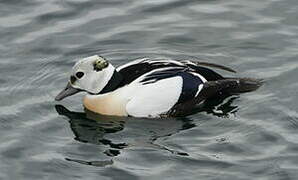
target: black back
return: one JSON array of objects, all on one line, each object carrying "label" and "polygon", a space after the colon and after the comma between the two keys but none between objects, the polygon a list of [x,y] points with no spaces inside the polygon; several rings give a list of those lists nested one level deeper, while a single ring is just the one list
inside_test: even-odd
[{"label": "black back", "polygon": [[224,79],[221,75],[208,68],[193,64],[191,64],[184,62],[173,61],[161,60],[145,60],[138,63],[134,64],[131,65],[121,69],[118,71],[124,78],[121,84],[121,86],[123,86],[130,83],[142,75],[156,69],[170,67],[174,67],[186,69],[190,69],[195,72],[201,75],[208,81],[212,81],[222,79]]}]

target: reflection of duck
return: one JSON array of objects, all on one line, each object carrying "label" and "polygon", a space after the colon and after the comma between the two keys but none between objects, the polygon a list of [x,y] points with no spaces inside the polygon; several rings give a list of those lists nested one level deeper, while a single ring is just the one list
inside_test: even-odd
[{"label": "reflection of duck", "polygon": [[89,92],[84,99],[84,106],[91,111],[107,115],[143,117],[158,117],[181,116],[193,113],[197,106],[203,103],[210,98],[219,97],[253,91],[258,88],[261,84],[259,80],[248,78],[226,78],[205,66],[236,72],[228,68],[221,65],[207,63],[188,61],[160,60],[141,59],[126,64],[117,68],[115,68],[103,58],[98,56],[93,56],[81,60],[75,64],[70,80],[67,86],[56,98],[56,100],[61,100],[66,97],[81,91]]},{"label": "reflection of duck", "polygon": [[222,117],[229,117],[230,114],[233,114],[237,112],[238,108],[238,106],[232,105],[233,101],[237,99],[239,97],[235,96],[233,96],[229,98],[225,97],[209,99],[204,105],[201,109],[197,109],[200,111],[207,112],[205,113],[211,114],[215,116]]},{"label": "reflection of duck", "polygon": [[[165,147],[154,143],[158,139],[164,137],[169,136],[183,130],[191,128],[195,126],[189,119],[185,118],[166,118],[161,121],[156,121],[149,119],[144,119],[129,117],[105,116],[88,111],[86,113],[78,112],[74,112],[70,111],[61,105],[56,105],[55,107],[58,114],[63,115],[69,118],[70,126],[75,136],[75,140],[85,143],[100,144],[105,145],[109,147],[109,149],[105,151],[105,154],[109,156],[116,156],[120,154],[120,150],[128,147],[137,146],[149,146],[151,147],[169,151],[169,152],[184,155],[187,153],[178,152]],[[115,143],[111,140],[104,137],[110,133],[118,133],[122,131],[126,125],[130,132],[125,132],[125,135],[121,136],[125,141],[128,135],[133,142]]]},{"label": "reflection of duck", "polygon": [[[164,150],[179,155],[187,155],[187,153],[171,149],[158,143],[159,140],[177,133],[181,131],[195,127],[195,125],[189,118],[165,118],[161,121],[143,118],[123,117],[111,116],[105,116],[91,112],[87,110],[86,113],[80,112],[74,112],[70,111],[61,105],[56,105],[55,107],[58,114],[65,116],[69,118],[70,126],[75,136],[75,140],[85,143],[89,143],[108,146],[108,148],[104,153],[109,156],[117,156],[121,150],[130,147],[151,147],[157,149]],[[225,117],[234,112],[237,108],[237,106],[232,106],[231,104],[235,98],[234,96],[226,101],[220,100],[218,98],[212,101],[209,101],[209,104],[200,110],[221,117]],[[110,134],[119,134],[116,141],[121,143],[115,143],[113,139],[106,137]],[[83,163],[83,160],[72,160],[73,161]],[[96,162],[96,164],[101,164],[100,162]],[[221,112],[217,111],[221,109]],[[122,130],[126,129],[126,131]]]},{"label": "reflection of duck", "polygon": [[[70,120],[70,126],[75,136],[75,139],[81,142],[86,142],[94,144],[104,144],[109,142],[110,141],[104,139],[104,135],[108,133],[115,133],[115,132],[123,130],[125,121],[125,119],[120,117],[110,116],[104,116],[90,112],[91,111],[85,111],[88,113],[70,111],[63,106],[61,105],[56,105],[55,107],[58,114],[68,117]],[[112,147],[116,147],[118,145],[110,143],[111,148]],[[120,144],[119,147],[121,146]]]}]

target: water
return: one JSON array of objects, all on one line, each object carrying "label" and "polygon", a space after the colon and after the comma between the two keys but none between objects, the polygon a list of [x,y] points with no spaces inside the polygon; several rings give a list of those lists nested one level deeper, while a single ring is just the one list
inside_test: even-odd
[{"label": "water", "polygon": [[[298,163],[298,115],[297,111],[298,43],[298,1],[294,0],[227,0],[190,0],[130,1],[104,0],[99,1],[85,0],[54,0],[48,1],[30,0],[0,0],[0,93],[0,179],[100,179],[104,180],[115,179],[178,179],[298,179],[297,167]],[[60,104],[54,101],[55,95],[64,87],[71,68],[77,59],[100,53],[115,65],[119,65],[140,57],[164,57],[178,59],[198,59],[230,66],[239,72],[236,76],[247,77],[266,78],[266,83],[258,91],[227,99],[202,112],[183,118],[154,119],[110,118],[84,114],[81,101],[82,95],[77,95],[67,99]],[[228,77],[232,74],[221,72]]]}]

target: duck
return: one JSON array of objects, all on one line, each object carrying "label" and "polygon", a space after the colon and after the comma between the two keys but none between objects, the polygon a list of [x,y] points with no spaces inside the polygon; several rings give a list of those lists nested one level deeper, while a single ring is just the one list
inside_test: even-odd
[{"label": "duck", "polygon": [[103,115],[112,116],[124,116],[153,118],[186,116],[193,113],[196,108],[202,106],[207,100],[218,97],[224,97],[253,91],[259,88],[262,84],[262,80],[254,78],[244,78],[224,77],[213,69],[219,69],[233,73],[237,71],[225,66],[213,63],[190,60],[182,60],[141,58],[116,67],[103,57],[98,55],[94,55],[89,57],[83,58],[76,62],[72,69],[70,77],[66,86],[55,98],[56,101],[60,101],[65,98],[81,92],[87,92],[83,99],[83,105],[86,110]]}]

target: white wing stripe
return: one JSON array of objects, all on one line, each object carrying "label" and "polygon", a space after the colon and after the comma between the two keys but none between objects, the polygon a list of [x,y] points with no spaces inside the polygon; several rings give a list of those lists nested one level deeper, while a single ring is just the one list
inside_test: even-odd
[{"label": "white wing stripe", "polygon": [[116,70],[119,71],[122,69],[127,67],[130,66],[137,64],[143,61],[149,60],[149,58],[141,58],[143,59],[138,59],[125,64],[118,67],[117,68]]}]

